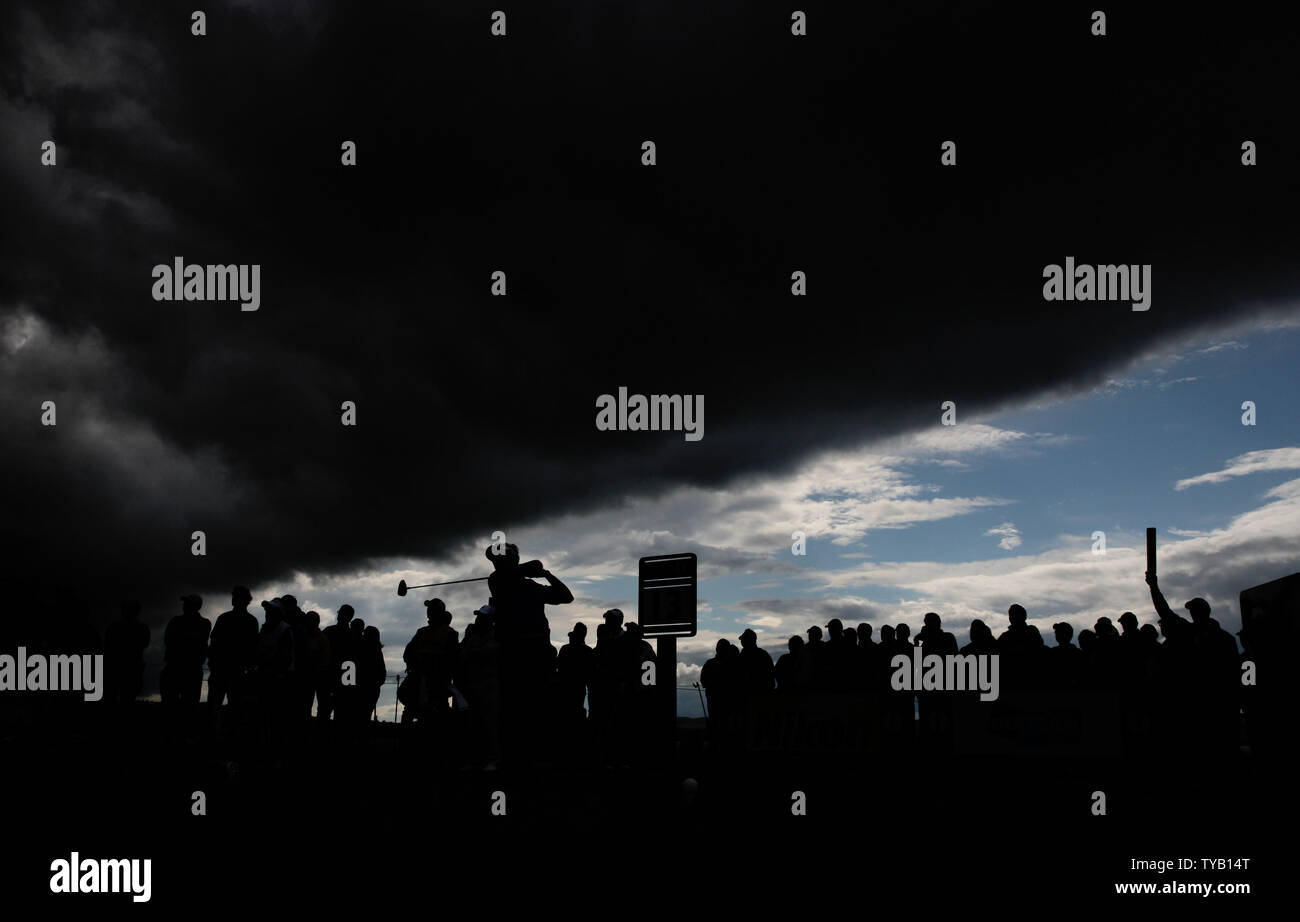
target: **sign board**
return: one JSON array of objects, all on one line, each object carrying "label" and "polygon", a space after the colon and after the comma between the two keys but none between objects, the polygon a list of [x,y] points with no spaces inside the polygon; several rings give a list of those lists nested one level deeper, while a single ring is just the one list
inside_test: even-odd
[{"label": "sign board", "polygon": [[1239,611],[1244,628],[1266,630],[1265,622],[1272,621],[1268,626],[1279,632],[1284,630],[1292,637],[1300,626],[1300,572],[1244,590],[1239,595]]},{"label": "sign board", "polygon": [[689,553],[646,557],[639,559],[638,600],[638,621],[646,638],[663,637],[690,637],[696,635],[696,554]]}]

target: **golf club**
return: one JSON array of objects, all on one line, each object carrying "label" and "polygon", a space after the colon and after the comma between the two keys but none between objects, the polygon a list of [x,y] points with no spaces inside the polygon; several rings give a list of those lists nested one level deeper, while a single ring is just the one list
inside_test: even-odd
[{"label": "golf club", "polygon": [[400,580],[398,585],[397,592],[399,596],[404,597],[407,593],[408,589],[425,588],[452,584],[486,580],[490,577],[481,577],[466,579],[432,583],[413,586],[408,586],[404,580]]}]

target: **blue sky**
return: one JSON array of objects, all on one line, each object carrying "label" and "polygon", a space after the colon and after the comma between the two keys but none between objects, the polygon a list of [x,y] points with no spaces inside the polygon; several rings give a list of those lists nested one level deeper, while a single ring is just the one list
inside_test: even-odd
[{"label": "blue sky", "polygon": [[[1144,621],[1154,620],[1143,581],[1145,527],[1160,528],[1160,579],[1173,605],[1203,595],[1225,628],[1237,631],[1236,594],[1243,588],[1300,570],[1300,421],[1295,357],[1300,346],[1300,310],[1287,308],[1182,338],[1135,358],[1123,368],[1099,369],[1095,382],[1072,392],[1044,394],[968,419],[957,394],[957,426],[942,428],[937,404],[932,426],[813,458],[787,475],[747,478],[715,489],[679,488],[653,498],[630,496],[619,506],[517,527],[502,522],[466,539],[463,549],[446,559],[388,561],[362,573],[298,576],[294,586],[254,587],[255,599],[291,591],[328,624],[344,600],[382,631],[391,670],[400,670],[402,646],[422,621],[421,591],[399,600],[393,588],[401,577],[412,583],[483,575],[482,549],[496,527],[520,545],[524,558],[539,557],[574,589],[575,604],[548,610],[557,646],[577,619],[594,626],[606,608],[621,607],[634,620],[636,560],[646,554],[694,550],[700,559],[699,636],[679,641],[678,684],[690,685],[717,640],[753,626],[766,648],[778,654],[790,635],[839,616],[847,623],[919,623],[923,612],[936,610],[963,643],[973,616],[1001,631],[1008,604],[1019,601],[1042,628],[1063,619],[1080,629],[1130,608]],[[461,631],[484,599],[482,583],[439,590]],[[807,532],[807,556],[791,554],[791,532]],[[1256,426],[1243,426],[1241,404],[1256,402]],[[681,713],[699,712],[693,692],[679,696]],[[1106,532],[1106,554],[1092,553],[1092,532]]]}]

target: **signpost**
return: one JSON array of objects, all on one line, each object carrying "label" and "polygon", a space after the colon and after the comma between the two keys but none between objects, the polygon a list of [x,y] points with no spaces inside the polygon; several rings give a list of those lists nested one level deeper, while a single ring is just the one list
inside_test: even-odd
[{"label": "signpost", "polygon": [[676,638],[695,636],[697,627],[696,598],[696,555],[692,553],[643,557],[639,561],[638,596],[638,621],[646,638],[656,638],[657,653],[656,684],[660,690],[665,730],[669,742],[667,752],[671,758],[676,736]]},{"label": "signpost", "polygon": [[644,557],[639,560],[638,601],[638,620],[646,638],[671,639],[694,636],[696,632],[696,554],[682,554]]}]

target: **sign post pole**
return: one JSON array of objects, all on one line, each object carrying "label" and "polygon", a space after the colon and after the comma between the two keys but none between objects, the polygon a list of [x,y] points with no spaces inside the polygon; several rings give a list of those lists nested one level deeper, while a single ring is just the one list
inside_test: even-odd
[{"label": "sign post pole", "polygon": [[676,726],[677,711],[676,706],[676,673],[677,657],[676,652],[677,640],[676,636],[662,636],[656,639],[657,653],[656,679],[661,689],[659,708],[662,714],[662,725],[666,740],[664,751],[666,759],[671,763],[675,756]]},{"label": "sign post pole", "polygon": [[654,701],[656,735],[663,733],[663,747],[657,747],[669,764],[674,759],[676,738],[676,692],[677,638],[681,636],[694,636],[696,632],[696,555],[689,553],[641,558],[639,562],[638,595],[638,621],[646,638],[656,638],[657,648]]}]

